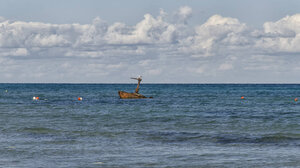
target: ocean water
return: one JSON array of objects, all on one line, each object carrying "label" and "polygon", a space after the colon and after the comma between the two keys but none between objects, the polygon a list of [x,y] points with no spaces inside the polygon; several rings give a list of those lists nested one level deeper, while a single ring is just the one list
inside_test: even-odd
[{"label": "ocean water", "polygon": [[[140,93],[155,98],[151,99],[121,100],[118,96],[117,90],[134,91],[136,84],[0,84],[0,167],[18,168],[41,167],[45,168],[82,167],[92,168],[96,167],[109,168],[139,168],[143,167],[172,168],[227,167],[300,167],[300,100],[296,102],[295,98],[300,97],[300,85],[267,84],[141,84]],[[37,101],[32,100],[32,96],[37,96],[41,99]],[[78,101],[77,97],[82,97],[83,101]]]}]

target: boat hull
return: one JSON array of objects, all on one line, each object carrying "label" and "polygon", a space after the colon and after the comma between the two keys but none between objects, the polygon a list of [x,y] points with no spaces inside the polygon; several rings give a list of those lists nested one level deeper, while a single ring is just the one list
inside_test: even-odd
[{"label": "boat hull", "polygon": [[121,99],[139,99],[148,98],[140,94],[136,93],[130,93],[122,91],[118,91],[118,93]]}]

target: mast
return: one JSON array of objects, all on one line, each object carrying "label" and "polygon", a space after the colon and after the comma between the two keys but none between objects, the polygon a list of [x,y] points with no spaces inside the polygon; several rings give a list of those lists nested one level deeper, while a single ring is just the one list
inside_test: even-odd
[{"label": "mast", "polygon": [[139,94],[138,93],[139,91],[139,87],[142,80],[142,76],[140,76],[136,78],[130,78],[133,79],[138,80],[137,88],[135,89],[135,93]]},{"label": "mast", "polygon": [[139,92],[139,88],[140,82],[143,80],[140,78],[136,79],[138,80],[137,88],[135,89],[135,93],[138,93]]}]

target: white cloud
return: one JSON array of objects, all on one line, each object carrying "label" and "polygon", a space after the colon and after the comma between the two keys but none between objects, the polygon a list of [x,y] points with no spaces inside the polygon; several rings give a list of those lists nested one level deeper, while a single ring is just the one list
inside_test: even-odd
[{"label": "white cloud", "polygon": [[26,48],[14,48],[12,49],[0,49],[0,56],[27,56],[28,54],[28,52]]},{"label": "white cloud", "polygon": [[[149,14],[145,14],[143,19],[134,25],[118,22],[110,24],[97,17],[89,24],[53,24],[37,22],[10,21],[0,17],[0,61],[1,67],[0,82],[15,81],[27,82],[26,76],[34,81],[56,82],[66,80],[65,82],[106,82],[120,81],[120,78],[126,78],[133,74],[149,75],[154,82],[162,80],[166,81],[179,79],[175,76],[183,78],[189,81],[205,79],[207,80],[209,76],[223,79],[222,75],[233,72],[243,78],[254,71],[277,71],[277,73],[290,71],[294,75],[298,69],[300,47],[300,14],[285,17],[275,22],[266,22],[261,29],[254,29],[235,18],[214,15],[208,18],[206,22],[193,27],[187,24],[187,20],[192,16],[192,10],[189,6],[180,7],[176,14],[177,20],[170,19],[167,13],[161,10],[159,16],[153,16]],[[26,75],[34,71],[29,67],[40,67],[38,74]],[[76,73],[77,67],[81,67],[81,71]],[[77,75],[83,76],[81,79]],[[38,62],[36,58],[40,58]]]},{"label": "white cloud", "polygon": [[247,32],[247,27],[244,23],[240,23],[237,19],[227,17],[223,17],[219,15],[214,15],[208,19],[205,23],[195,28],[195,35],[187,37],[187,38],[182,40],[181,42],[184,47],[181,49],[185,52],[189,53],[195,57],[203,57],[212,56],[218,54],[219,50],[225,48],[228,52],[228,48],[236,46],[240,46],[247,45],[249,42],[245,36],[246,30]]},{"label": "white cloud", "polygon": [[187,24],[187,20],[192,16],[192,8],[191,8],[188,6],[182,6],[184,7],[180,7],[179,10],[176,15],[176,18],[179,23],[182,23]]},{"label": "white cloud", "polygon": [[264,35],[266,35],[257,42],[257,46],[259,46],[268,51],[273,53],[276,52],[300,52],[300,47],[299,49],[300,41],[300,14],[296,14],[292,16],[287,16],[283,18],[276,22],[267,22],[263,25],[264,29]]},{"label": "white cloud", "polygon": [[0,22],[2,22],[6,20],[4,17],[0,16]]},{"label": "white cloud", "polygon": [[135,44],[145,44],[166,43],[170,43],[174,41],[175,39],[176,29],[174,25],[166,22],[162,19],[164,18],[160,16],[156,18],[149,14],[145,14],[147,15],[144,15],[144,19],[138,23],[133,27],[126,26],[125,24],[121,23],[116,23],[110,26],[106,35],[105,38],[109,44],[126,44],[130,45]]}]

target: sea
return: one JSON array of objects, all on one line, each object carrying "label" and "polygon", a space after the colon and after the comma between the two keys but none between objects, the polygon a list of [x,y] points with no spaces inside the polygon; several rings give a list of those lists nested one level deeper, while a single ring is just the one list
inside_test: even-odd
[{"label": "sea", "polygon": [[[133,92],[137,84],[2,84],[0,87],[0,168],[122,168],[195,168],[252,167],[289,168],[300,167],[300,98],[300,84],[141,84],[140,93],[153,99],[119,99],[118,90]],[[38,101],[32,98],[39,97]],[[82,100],[78,100],[81,96]]]}]

